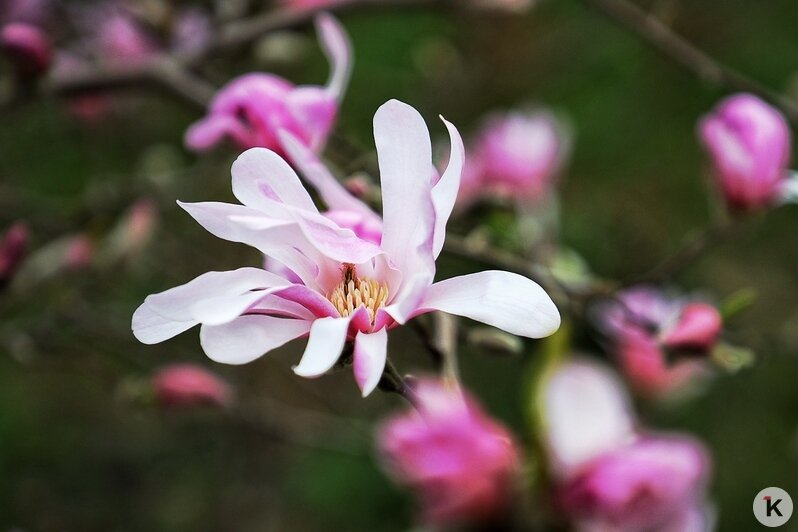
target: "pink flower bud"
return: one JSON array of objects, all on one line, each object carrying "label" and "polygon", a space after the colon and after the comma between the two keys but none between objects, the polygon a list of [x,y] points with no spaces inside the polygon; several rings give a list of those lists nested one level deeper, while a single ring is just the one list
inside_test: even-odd
[{"label": "pink flower bud", "polygon": [[48,70],[52,60],[52,49],[50,41],[42,29],[26,23],[17,22],[5,25],[0,32],[0,45],[5,53],[13,63],[20,74],[27,76],[37,76]]},{"label": "pink flower bud", "polygon": [[225,406],[229,405],[232,399],[232,392],[228,385],[218,377],[203,367],[193,364],[175,364],[163,368],[156,372],[152,379],[152,385],[157,403],[163,407],[190,407],[206,405]]},{"label": "pink flower bud", "polygon": [[675,326],[668,332],[663,341],[663,345],[670,349],[707,353],[711,350],[721,332],[722,326],[722,319],[717,309],[711,305],[703,303],[692,303],[685,306],[679,319]]},{"label": "pink flower bud", "polygon": [[25,223],[17,222],[7,231],[0,243],[0,285],[5,285],[11,280],[18,269],[27,253],[29,240],[29,233]]},{"label": "pink flower bud", "polygon": [[511,434],[507,429],[487,416],[473,399],[436,381],[422,379],[416,388],[419,399],[418,409],[390,419],[378,431],[378,446],[386,469],[395,481],[415,490],[421,502],[424,521],[438,524],[489,519],[506,506],[515,473],[519,466],[519,456]]},{"label": "pink flower bud", "polygon": [[361,176],[356,176],[346,179],[344,182],[344,186],[348,192],[357,198],[365,198],[372,188],[371,183],[365,178]]},{"label": "pink flower bud", "polygon": [[495,115],[489,118],[478,135],[464,174],[459,201],[467,203],[481,197],[495,197],[532,202],[541,200],[551,191],[566,154],[568,142],[562,127],[549,112],[524,113],[512,112],[505,115]]},{"label": "pink flower bud", "polygon": [[580,473],[566,482],[559,491],[559,502],[562,509],[576,520],[598,526],[602,530],[621,530],[627,532],[655,530],[668,530],[673,521],[681,522],[684,512],[700,504],[709,467],[707,455],[700,444],[686,437],[659,437],[655,438],[642,438],[633,444],[603,455],[585,466]]},{"label": "pink flower bud", "polygon": [[699,125],[699,135],[710,156],[715,180],[730,209],[740,211],[750,211],[770,206],[776,201],[787,176],[787,171],[790,160],[791,136],[787,122],[778,110],[751,94],[737,94],[722,101],[713,112],[702,119]]},{"label": "pink flower bud", "polygon": [[85,269],[91,264],[95,251],[95,245],[91,238],[84,234],[80,234],[71,238],[67,245],[64,255],[63,261],[66,268],[72,271],[79,271]]}]

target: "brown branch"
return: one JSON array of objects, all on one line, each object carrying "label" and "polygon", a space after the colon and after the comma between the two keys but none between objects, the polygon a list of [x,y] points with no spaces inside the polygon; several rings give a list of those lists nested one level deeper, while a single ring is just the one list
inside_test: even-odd
[{"label": "brown branch", "polygon": [[382,391],[389,393],[395,393],[401,396],[414,406],[417,404],[417,398],[415,393],[409,384],[405,380],[398,371],[390,359],[387,359],[383,374],[378,384],[378,388]]},{"label": "brown branch", "polygon": [[774,91],[757,81],[719,62],[670,29],[667,25],[634,4],[626,0],[580,0],[642,39],[652,47],[704,81],[717,86],[756,94],[780,108],[792,122],[798,124],[798,102],[787,96]]}]

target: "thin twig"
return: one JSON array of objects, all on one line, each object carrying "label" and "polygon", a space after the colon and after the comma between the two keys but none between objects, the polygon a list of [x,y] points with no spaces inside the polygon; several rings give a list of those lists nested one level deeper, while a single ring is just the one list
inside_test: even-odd
[{"label": "thin twig", "polygon": [[414,406],[417,404],[416,394],[397,370],[390,359],[388,359],[382,376],[377,387],[381,390],[388,393],[395,393],[401,396]]},{"label": "thin twig", "polygon": [[641,38],[651,46],[702,80],[717,86],[756,94],[780,108],[792,122],[798,124],[798,102],[787,96],[774,91],[757,81],[721,63],[696,47],[691,43],[674,32],[658,19],[627,0],[580,0]]}]

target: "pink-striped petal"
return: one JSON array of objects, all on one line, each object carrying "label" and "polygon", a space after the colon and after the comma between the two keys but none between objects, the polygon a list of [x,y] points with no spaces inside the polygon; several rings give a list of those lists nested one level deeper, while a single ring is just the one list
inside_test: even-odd
[{"label": "pink-striped petal", "polygon": [[[262,210],[268,213],[275,208],[274,202],[280,203],[313,212],[318,212],[310,196],[291,167],[278,155],[272,151],[264,148],[252,148],[241,154],[231,166],[233,193],[242,204]],[[277,216],[278,212],[271,215]]]}]

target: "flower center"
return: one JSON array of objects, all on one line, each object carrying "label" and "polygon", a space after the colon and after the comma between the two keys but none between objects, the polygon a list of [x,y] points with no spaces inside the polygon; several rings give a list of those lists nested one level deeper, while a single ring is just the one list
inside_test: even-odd
[{"label": "flower center", "polygon": [[378,310],[384,307],[389,295],[387,283],[380,283],[373,279],[358,277],[355,266],[351,264],[345,263],[342,268],[342,282],[327,296],[343,318],[352,315],[361,305],[367,309],[371,323],[373,324]]}]

